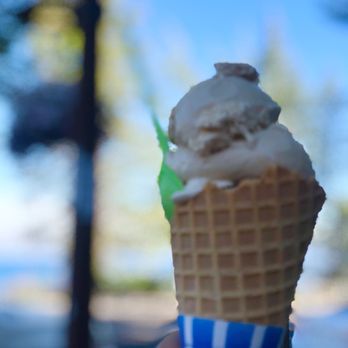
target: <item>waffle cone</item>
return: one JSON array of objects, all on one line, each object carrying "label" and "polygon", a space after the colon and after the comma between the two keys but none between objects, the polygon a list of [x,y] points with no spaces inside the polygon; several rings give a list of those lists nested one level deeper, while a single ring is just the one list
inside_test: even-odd
[{"label": "waffle cone", "polygon": [[189,315],[232,321],[287,326],[297,283],[300,276],[306,251],[312,238],[317,216],[325,200],[325,193],[314,178],[304,179],[294,172],[277,167],[270,167],[261,178],[243,180],[233,189],[219,189],[209,183],[199,195],[184,202],[176,203],[174,216],[171,225],[171,237],[177,297],[180,312]]}]

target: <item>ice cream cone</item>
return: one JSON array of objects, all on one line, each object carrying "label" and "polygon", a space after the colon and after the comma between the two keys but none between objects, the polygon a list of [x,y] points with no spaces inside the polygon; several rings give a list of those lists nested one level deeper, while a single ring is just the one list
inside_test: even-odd
[{"label": "ice cream cone", "polygon": [[279,167],[269,167],[261,178],[243,180],[232,189],[220,189],[209,183],[195,198],[175,204],[175,212],[171,225],[172,252],[175,271],[176,293],[180,313],[200,317],[214,318],[229,321],[282,326],[287,326],[297,283],[300,276],[306,251],[312,238],[317,216],[325,200],[325,192],[314,178],[305,179],[296,173]]}]

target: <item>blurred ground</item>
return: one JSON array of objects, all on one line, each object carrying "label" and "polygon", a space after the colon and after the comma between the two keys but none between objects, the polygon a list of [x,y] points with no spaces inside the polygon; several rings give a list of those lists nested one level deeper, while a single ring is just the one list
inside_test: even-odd
[{"label": "blurred ground", "polygon": [[[42,271],[38,265],[46,263],[43,257],[36,265],[36,273],[32,270],[31,279],[28,273],[23,279],[18,272],[12,281],[3,279],[0,301],[0,348],[64,348],[69,306],[69,299],[62,281],[47,283],[46,278],[41,275]],[[313,243],[307,255],[304,271],[299,282],[295,301],[293,305],[296,313],[291,317],[296,326],[294,341],[294,348],[346,348],[348,340],[348,279],[332,274],[341,257],[332,250]],[[93,297],[91,308],[94,319],[91,326],[96,348],[127,347],[154,347],[164,335],[175,328],[176,303],[173,291],[134,291],[112,292],[98,291]]]},{"label": "blurred ground", "polygon": [[[114,296],[108,295],[96,295],[93,300],[92,307],[94,318],[91,328],[95,343],[95,347],[101,348],[112,347],[152,347],[167,333],[175,327],[176,305],[173,294],[169,293],[136,293],[125,295]],[[57,292],[45,293],[32,289],[30,297],[24,294],[20,297],[16,296],[16,303],[9,300],[0,302],[0,348],[59,348],[64,347],[65,333],[67,322],[67,297]]]},{"label": "blurred ground", "polygon": [[166,322],[175,320],[176,314],[176,301],[173,292],[159,292],[157,293],[133,293],[115,296],[116,295],[96,295],[92,302],[92,311],[97,319],[104,320],[112,320],[130,322],[137,324],[154,326],[158,325],[159,326]]},{"label": "blurred ground", "polygon": [[[155,347],[159,339],[171,330],[175,329],[176,303],[173,292],[157,292],[155,293],[134,293],[115,295],[95,295],[92,304],[92,310],[94,318],[92,325],[92,332],[95,339],[95,347],[101,348],[122,347]],[[64,337],[67,320],[66,314],[68,307],[67,297],[58,292],[43,293],[38,290],[33,289],[27,294],[14,294],[17,302],[12,302],[9,298],[0,302],[0,347],[7,348],[59,348],[64,347]],[[326,282],[320,287],[316,287],[315,292],[302,292],[298,294],[294,305],[297,314],[293,316],[296,326],[296,332],[294,340],[294,348],[342,348],[347,347],[348,337],[348,305],[345,295],[348,291],[348,280],[330,284]]]}]

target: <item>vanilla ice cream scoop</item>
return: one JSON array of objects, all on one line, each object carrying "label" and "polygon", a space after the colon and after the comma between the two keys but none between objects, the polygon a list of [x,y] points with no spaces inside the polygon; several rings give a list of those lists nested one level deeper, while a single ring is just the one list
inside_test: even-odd
[{"label": "vanilla ice cream scoop", "polygon": [[170,120],[169,135],[174,144],[184,146],[204,156],[220,151],[229,147],[237,140],[252,141],[253,133],[268,126],[277,121],[281,108],[265,93],[258,87],[258,72],[248,64],[239,64],[219,63],[215,66],[217,73],[213,78],[202,82],[192,88],[179,102],[172,112]]},{"label": "vanilla ice cream scoop", "polygon": [[232,184],[245,178],[258,177],[270,166],[276,165],[289,169],[307,177],[315,175],[310,159],[302,145],[297,142],[287,128],[277,122],[280,111],[280,106],[258,87],[258,72],[248,64],[238,64],[220,63],[215,65],[217,73],[214,77],[195,86],[182,98],[173,110],[170,118],[169,131],[170,138],[177,147],[169,153],[166,162],[186,184],[185,189],[175,195],[176,199],[187,198],[198,193],[207,181],[212,181],[219,185],[222,180],[225,186],[227,181]]}]

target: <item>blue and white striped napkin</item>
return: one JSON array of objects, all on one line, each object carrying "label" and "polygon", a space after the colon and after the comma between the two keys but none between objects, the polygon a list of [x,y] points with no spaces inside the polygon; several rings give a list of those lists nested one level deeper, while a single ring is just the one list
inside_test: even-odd
[{"label": "blue and white striped napkin", "polygon": [[183,315],[179,315],[178,320],[178,324],[180,333],[181,347],[184,348],[281,348],[285,338],[287,329],[282,327],[272,326],[265,326],[252,324],[229,322],[218,320],[214,320]]}]

